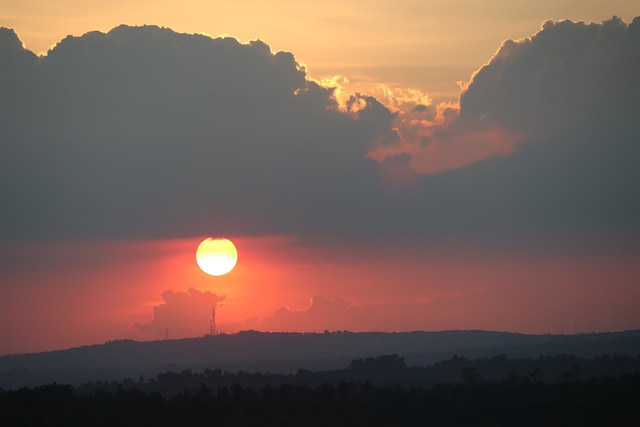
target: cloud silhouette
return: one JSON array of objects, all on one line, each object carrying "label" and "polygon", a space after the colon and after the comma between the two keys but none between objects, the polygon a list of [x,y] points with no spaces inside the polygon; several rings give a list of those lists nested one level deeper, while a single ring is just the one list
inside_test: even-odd
[{"label": "cloud silhouette", "polygon": [[544,23],[540,31],[531,37],[516,41],[506,40],[491,60],[475,73],[460,99],[462,119],[468,119],[489,116],[508,129],[512,129],[534,135],[554,133],[558,131],[588,125],[593,121],[608,121],[620,114],[628,114],[636,107],[640,91],[638,51],[640,44],[640,16],[629,25],[615,17],[601,24],[565,21]]},{"label": "cloud silhouette", "polygon": [[640,17],[628,25],[616,17],[601,24],[565,21],[545,23],[539,33],[529,38],[505,41],[491,60],[477,71],[465,86],[458,105],[441,104],[434,115],[414,110],[394,123],[402,137],[401,141],[385,141],[370,152],[369,156],[379,161],[403,154],[411,156],[409,166],[420,173],[449,172],[440,176],[422,181],[431,187],[421,195],[436,207],[424,216],[439,221],[447,210],[453,217],[440,223],[447,229],[458,223],[456,234],[522,237],[528,231],[550,235],[557,233],[558,240],[596,234],[615,236],[631,242],[639,233],[640,201],[634,196],[640,175],[638,166],[640,125],[636,117],[640,95],[640,60]]},{"label": "cloud silhouette", "polygon": [[569,139],[570,143],[584,138],[579,132],[598,123],[615,129],[624,136],[626,130],[636,135],[637,129],[629,118],[637,108],[637,100],[640,95],[640,80],[636,77],[640,71],[637,55],[640,44],[640,18],[636,18],[629,26],[616,17],[601,24],[565,21],[545,23],[537,34],[521,40],[506,40],[487,64],[480,68],[464,86],[459,105],[441,104],[434,119],[426,111],[414,110],[403,116],[395,125],[403,136],[402,140],[380,145],[370,155],[379,160],[401,153],[409,153],[412,157],[411,166],[419,172],[429,174],[455,169],[496,156],[504,156],[513,153],[521,142],[540,143],[540,138]]},{"label": "cloud silhouette", "polygon": [[0,167],[1,181],[0,237],[4,239],[79,237],[159,237],[213,234],[283,234],[305,236],[342,236],[348,239],[403,236],[434,241],[487,238],[495,239],[556,238],[562,233],[584,233],[596,236],[639,232],[640,200],[635,196],[639,173],[638,123],[640,18],[628,25],[616,18],[601,24],[562,22],[545,24],[540,32],[528,39],[505,42],[492,59],[466,84],[458,105],[431,106],[426,94],[378,88],[379,97],[355,93],[342,105],[335,100],[334,90],[312,82],[290,52],[274,52],[262,41],[241,44],[234,39],[180,34],[164,28],[120,26],[106,33],[92,32],[79,37],[68,36],[40,59],[24,49],[13,30],[0,30]]},{"label": "cloud silhouette", "polygon": [[148,323],[136,323],[131,327],[143,336],[163,339],[167,333],[171,339],[200,336],[209,333],[209,324],[213,307],[225,300],[225,296],[218,296],[208,291],[202,292],[192,288],[185,292],[175,292],[168,289],[162,293],[163,303],[153,307],[153,319]]},{"label": "cloud silhouette", "polygon": [[368,143],[394,119],[391,113],[373,99],[355,116],[339,112],[331,91],[307,79],[305,71],[288,52],[271,53],[269,46],[259,40],[242,45],[234,39],[179,34],[164,28],[119,26],[107,33],[94,32],[62,40],[46,56],[33,61],[17,61],[25,54],[15,33],[6,29],[1,35],[3,50],[2,68],[3,175],[6,179],[1,195],[11,209],[2,211],[2,235],[70,236],[103,235],[154,235],[199,234],[214,228],[246,233],[293,228],[299,223],[322,226],[314,212],[321,208],[337,213],[347,201],[354,215],[364,215],[366,208],[352,199],[374,174],[376,163],[362,158]]},{"label": "cloud silhouette", "polygon": [[469,327],[473,320],[457,315],[461,309],[473,311],[478,311],[478,307],[472,307],[468,302],[475,300],[477,306],[485,290],[481,288],[436,295],[432,298],[408,302],[399,301],[375,303],[359,303],[339,297],[329,298],[318,294],[310,299],[309,307],[299,310],[282,307],[259,324],[267,331],[294,331],[321,332],[325,330],[376,331],[401,331],[442,329],[448,322],[459,327]]}]

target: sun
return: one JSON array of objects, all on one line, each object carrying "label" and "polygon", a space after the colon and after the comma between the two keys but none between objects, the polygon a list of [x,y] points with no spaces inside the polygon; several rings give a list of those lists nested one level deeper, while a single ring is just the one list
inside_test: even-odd
[{"label": "sun", "polygon": [[236,247],[229,239],[223,238],[212,238],[210,237],[202,241],[199,245],[196,252],[196,260],[198,265],[202,271],[210,275],[217,276],[221,276],[227,274],[235,267],[238,257],[238,253]]}]

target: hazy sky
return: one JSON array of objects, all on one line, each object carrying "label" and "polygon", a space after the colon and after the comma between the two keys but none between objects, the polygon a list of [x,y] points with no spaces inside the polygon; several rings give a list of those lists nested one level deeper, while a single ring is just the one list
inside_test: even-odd
[{"label": "hazy sky", "polygon": [[[500,1],[404,2],[242,2],[235,6],[203,2],[66,2],[21,2],[2,4],[0,39],[0,300],[0,354],[61,348],[122,338],[151,339],[202,335],[208,331],[209,307],[217,303],[219,330],[399,330],[486,329],[538,333],[572,333],[637,327],[640,304],[640,224],[639,173],[640,22],[634,2],[505,2]],[[202,238],[223,235],[235,241],[240,259],[234,272],[218,278],[205,275],[195,264],[195,249]]]}]

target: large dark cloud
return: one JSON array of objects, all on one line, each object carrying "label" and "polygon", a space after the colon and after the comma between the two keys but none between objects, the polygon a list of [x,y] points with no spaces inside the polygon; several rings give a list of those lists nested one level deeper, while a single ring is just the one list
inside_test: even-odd
[{"label": "large dark cloud", "polygon": [[544,23],[542,29],[532,37],[516,41],[510,40],[505,41],[489,63],[475,73],[468,88],[461,97],[461,115],[464,120],[488,115],[508,129],[533,135],[550,134],[560,130],[574,131],[576,127],[590,126],[594,120],[601,122],[628,118],[637,113],[640,90],[640,16],[627,26],[621,19],[614,18],[601,24],[565,21]]},{"label": "large dark cloud", "polygon": [[[628,25],[614,17],[603,23],[546,22],[540,32],[529,38],[505,41],[492,59],[475,73],[461,95],[459,108],[443,105],[442,112],[454,111],[453,117],[443,116],[412,131],[405,120],[401,129],[412,144],[385,146],[387,152],[404,152],[412,155],[411,164],[415,169],[426,173],[447,171],[425,179],[424,199],[433,202],[424,211],[424,217],[440,222],[448,212],[450,217],[441,222],[443,229],[485,236],[555,236],[559,239],[599,235],[618,238],[626,234],[631,242],[639,233],[640,199],[636,196],[640,179],[640,121],[640,17]],[[463,150],[469,157],[458,155]]]},{"label": "large dark cloud", "polygon": [[510,157],[460,173],[462,179],[474,179],[484,184],[483,196],[490,200],[500,200],[502,207],[497,217],[517,224],[516,217],[535,229],[544,223],[552,228],[569,228],[586,235],[605,226],[609,231],[637,233],[640,214],[640,198],[636,197],[639,182],[640,136],[640,46],[640,17],[628,25],[616,18],[600,24],[573,23],[569,21],[545,23],[541,31],[532,37],[518,41],[506,41],[489,63],[478,71],[461,97],[461,122],[489,118],[507,129],[524,134],[526,138]]},{"label": "large dark cloud", "polygon": [[[364,156],[377,144],[397,145],[396,116],[374,98],[361,97],[367,108],[356,113],[340,111],[330,90],[311,81],[289,52],[274,53],[260,40],[243,45],[230,38],[214,39],[153,27],[118,27],[106,34],[95,32],[65,39],[41,59],[25,50],[12,30],[0,31],[0,198],[0,234],[3,238],[48,237],[145,236],[282,233],[306,235],[409,235],[439,239],[489,237],[556,236],[562,232],[609,235],[617,230],[637,232],[640,204],[637,193],[640,126],[637,119],[640,90],[640,19],[628,25],[615,18],[603,24],[549,23],[531,39],[505,42],[491,61],[476,73],[462,95],[459,110],[429,132],[417,149],[379,163]],[[444,173],[421,176],[408,169],[411,165],[420,173],[419,161],[437,165],[439,152],[449,155]],[[415,118],[404,126],[424,127],[418,116],[431,113],[414,109]],[[410,184],[407,191],[395,190],[393,180]]]},{"label": "large dark cloud", "polygon": [[374,100],[356,117],[339,112],[330,91],[306,79],[306,74],[289,52],[272,53],[267,45],[258,40],[244,45],[231,38],[213,39],[204,36],[179,34],[156,27],[120,27],[106,34],[95,32],[79,37],[67,37],[40,60],[24,51],[14,32],[5,30],[1,33],[3,50],[1,85],[2,101],[2,197],[7,208],[2,211],[2,234],[20,236],[152,235],[201,234],[220,230],[227,233],[292,232],[304,226],[319,227],[364,215],[373,208],[370,181],[376,163],[362,158],[369,141],[389,126],[393,116]]}]

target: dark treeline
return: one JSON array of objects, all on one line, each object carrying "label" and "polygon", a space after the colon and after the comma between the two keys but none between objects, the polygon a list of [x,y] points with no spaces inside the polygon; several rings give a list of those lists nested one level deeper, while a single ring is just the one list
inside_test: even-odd
[{"label": "dark treeline", "polygon": [[407,367],[403,358],[395,355],[353,360],[345,370],[318,372],[300,370],[292,375],[242,372],[230,373],[215,368],[199,373],[188,371],[163,373],[153,378],[124,379],[120,381],[86,383],[79,387],[55,384],[9,391],[0,390],[0,412],[3,425],[19,426],[44,425],[84,426],[119,425],[125,426],[302,425],[314,426],[335,425],[427,425],[442,426],[475,425],[482,426],[505,425],[622,425],[624,420],[633,419],[640,404],[640,357],[604,356],[588,359],[565,355],[532,359],[510,359],[503,355],[472,360],[457,357],[425,367]]},{"label": "dark treeline", "polygon": [[[31,354],[0,356],[0,388],[15,389],[25,386],[33,387],[54,382],[76,386],[94,380],[118,381],[128,377],[137,381],[141,373],[146,378],[154,378],[160,373],[169,371],[178,372],[189,369],[195,372],[218,368],[226,371],[271,372],[294,374],[298,368],[307,368],[313,371],[342,370],[356,357],[396,353],[406,357],[407,365],[424,367],[450,358],[456,353],[470,359],[504,354],[512,358],[537,358],[541,355],[550,356],[565,353],[587,358],[605,354],[615,354],[636,357],[640,352],[640,330],[622,332],[574,335],[531,335],[486,331],[451,331],[429,332],[420,331],[396,333],[338,331],[322,333],[270,333],[251,331],[187,339],[144,342],[121,340],[99,345],[86,346],[65,350]],[[529,374],[528,368],[517,367],[519,375]],[[552,380],[552,371],[544,370],[545,380]],[[445,378],[438,378],[437,382],[454,380],[449,373]],[[433,369],[426,377],[438,376],[439,369]],[[491,373],[483,376],[490,379],[495,375]],[[455,377],[459,376],[459,370],[455,367]]]},{"label": "dark treeline", "polygon": [[342,381],[336,385],[326,384],[311,386],[284,384],[275,387],[267,386],[258,390],[237,385],[212,390],[204,385],[197,390],[179,393],[166,398],[157,392],[149,393],[121,386],[114,391],[98,390],[84,395],[70,386],[54,385],[0,392],[0,409],[3,425],[16,426],[215,426],[374,426],[383,425],[406,426],[597,426],[628,425],[629,420],[635,419],[640,401],[640,374],[629,374],[624,376],[585,380],[572,379],[555,383],[536,382],[520,379],[507,379],[503,381],[469,381],[458,384],[444,384],[429,388],[408,388],[398,385],[379,385]]},{"label": "dark treeline", "polygon": [[495,382],[516,382],[551,383],[612,377],[628,374],[640,373],[640,356],[603,356],[587,358],[561,354],[554,356],[541,356],[535,359],[511,359],[503,355],[472,360],[457,356],[425,367],[407,367],[403,358],[396,355],[385,355],[379,357],[353,360],[347,368],[342,370],[314,372],[302,369],[294,374],[253,373],[242,371],[232,373],[217,369],[207,369],[202,372],[183,371],[162,373],[147,379],[142,376],[115,381],[99,381],[84,383],[76,389],[81,394],[88,394],[100,390],[133,389],[148,393],[157,392],[166,397],[187,391],[197,391],[203,385],[212,390],[236,385],[257,390],[268,386],[275,387],[283,384],[315,387],[325,384],[336,385],[342,381],[353,382],[368,382],[375,385],[398,385],[406,388],[421,387],[427,388],[440,384]]}]

